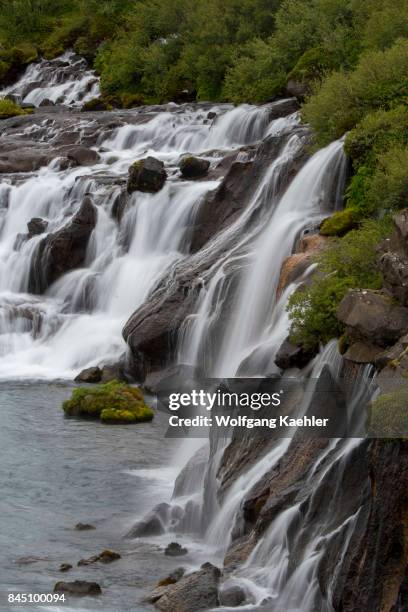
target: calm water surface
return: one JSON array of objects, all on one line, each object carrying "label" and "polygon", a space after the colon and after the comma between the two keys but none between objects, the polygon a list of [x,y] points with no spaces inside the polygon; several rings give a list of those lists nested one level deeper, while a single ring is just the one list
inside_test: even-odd
[{"label": "calm water surface", "polygon": [[[99,582],[103,591],[102,597],[74,599],[59,607],[31,605],[23,609],[71,610],[144,611],[152,608],[140,603],[144,593],[181,563],[163,555],[163,538],[148,542],[125,539],[128,529],[155,504],[170,498],[175,471],[169,467],[177,440],[167,440],[163,443],[166,426],[163,416],[159,412],[153,422],[134,426],[106,426],[99,423],[63,418],[61,402],[71,394],[72,386],[61,384],[1,382],[0,387],[0,462],[0,610],[16,610],[24,607],[7,603],[7,592],[50,593],[58,580],[84,579]],[[108,565],[98,564],[76,568],[77,561],[98,553],[110,547],[122,555],[122,559]],[[92,523],[96,530],[79,532],[73,528],[77,522]],[[65,574],[58,571],[60,563],[71,563],[75,568]]]}]

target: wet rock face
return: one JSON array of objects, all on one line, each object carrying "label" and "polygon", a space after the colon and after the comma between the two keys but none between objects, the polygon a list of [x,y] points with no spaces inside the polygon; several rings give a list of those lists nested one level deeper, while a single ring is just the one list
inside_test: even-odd
[{"label": "wet rock face", "polygon": [[46,220],[39,218],[32,218],[27,224],[28,232],[30,237],[41,234],[45,232],[48,226],[48,222]]},{"label": "wet rock face", "polygon": [[387,347],[395,342],[408,331],[408,309],[394,303],[392,299],[384,293],[366,290],[350,290],[343,299],[339,306],[337,315],[339,319],[346,327],[346,332],[351,341],[367,340],[381,347]]},{"label": "wet rock face", "polygon": [[99,367],[92,367],[82,370],[75,378],[75,382],[92,383],[97,383],[101,381],[102,373]]},{"label": "wet rock face", "polygon": [[[208,195],[201,204],[196,219],[192,234],[190,251],[194,254],[173,268],[170,276],[157,286],[142,306],[130,317],[123,330],[123,335],[131,350],[136,368],[134,375],[140,382],[148,373],[163,369],[171,363],[176,349],[178,332],[186,317],[194,311],[198,296],[203,287],[203,281],[216,264],[221,260],[224,253],[236,245],[236,237],[231,231],[223,241],[217,239],[220,233],[230,228],[248,205],[255,190],[266,170],[279,153],[283,144],[281,138],[269,138],[259,148],[253,161],[233,163],[219,187]],[[288,181],[304,162],[306,154],[303,149],[292,164],[279,186],[281,190],[285,189]],[[299,136],[306,139],[308,132],[301,130]],[[221,327],[224,322],[220,319],[219,323]]]},{"label": "wet rock face", "polygon": [[127,189],[129,193],[136,191],[155,193],[161,190],[167,178],[167,174],[164,168],[164,163],[152,157],[147,157],[146,159],[135,162],[129,169],[129,176],[127,185]]},{"label": "wet rock face", "polygon": [[96,224],[97,212],[91,198],[85,197],[79,210],[67,225],[54,233],[47,235],[39,244],[32,260],[29,281],[29,292],[37,294],[41,294],[56,280],[65,273],[78,267],[84,263],[89,239]]},{"label": "wet rock face", "polygon": [[286,339],[279,349],[275,359],[275,362],[278,367],[285,370],[292,368],[302,368],[307,365],[312,358],[315,357],[318,351],[318,347],[308,349],[300,344],[292,344],[289,339]]},{"label": "wet rock face", "polygon": [[196,612],[210,609],[219,605],[218,592],[218,586],[221,574],[220,570],[210,563],[205,563],[199,570],[188,575],[184,576],[173,585],[168,586],[154,604],[157,609],[163,612]]},{"label": "wet rock face", "polygon": [[[400,440],[377,440],[372,442],[368,455],[368,464],[370,489],[361,512],[363,519],[359,521],[349,545],[334,588],[334,609],[346,612],[353,612],[357,610],[389,611],[406,610],[398,604],[405,598],[406,606],[406,576],[408,564],[408,531],[407,527],[408,505],[408,442]],[[334,565],[329,571],[334,571]]]}]

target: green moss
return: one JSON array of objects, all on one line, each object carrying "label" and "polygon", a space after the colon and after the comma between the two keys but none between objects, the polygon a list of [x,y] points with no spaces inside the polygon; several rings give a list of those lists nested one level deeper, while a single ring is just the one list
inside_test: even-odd
[{"label": "green moss", "polygon": [[369,419],[369,432],[372,437],[390,438],[401,437],[405,439],[408,437],[408,385],[405,383],[401,388],[389,393],[381,395],[371,403]]},{"label": "green moss", "polygon": [[320,228],[320,234],[324,236],[335,236],[342,237],[350,231],[358,227],[360,218],[358,214],[353,209],[348,208],[335,213],[330,217],[323,221]]},{"label": "green moss", "polygon": [[344,334],[339,338],[338,343],[338,348],[340,355],[344,355],[348,349],[350,345],[349,338],[348,340],[347,334]]},{"label": "green moss", "polygon": [[90,389],[82,387],[78,388],[73,391],[71,399],[67,400],[63,403],[63,409],[66,416],[99,419],[105,423],[134,423],[150,421],[153,417],[153,411],[145,404],[143,394],[139,389],[117,381],[110,382]]},{"label": "green moss", "polygon": [[28,114],[33,111],[30,109],[23,109],[17,104],[11,100],[5,99],[0,99],[0,120],[10,118],[16,116]]}]

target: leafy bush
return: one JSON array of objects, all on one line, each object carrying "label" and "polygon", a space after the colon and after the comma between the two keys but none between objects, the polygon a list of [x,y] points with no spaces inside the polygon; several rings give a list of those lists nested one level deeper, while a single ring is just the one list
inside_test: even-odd
[{"label": "leafy bush", "polygon": [[336,314],[339,303],[349,289],[359,287],[377,289],[381,288],[381,276],[378,270],[376,248],[379,242],[392,232],[392,224],[389,218],[385,218],[381,221],[365,220],[360,229],[352,230],[344,238],[333,238],[324,251],[316,257],[318,268],[310,284],[300,289],[291,296],[288,309],[291,321],[291,336],[293,341],[302,343],[305,347],[313,347],[318,343],[325,343],[335,337],[339,337],[344,331],[342,325],[337,319]]},{"label": "leafy bush", "polygon": [[363,54],[356,68],[351,73],[335,72],[326,79],[315,95],[310,98],[303,109],[303,117],[311,124],[317,135],[320,144],[324,145],[340,137],[346,132],[354,127],[368,112],[378,109],[390,109],[405,101],[408,84],[408,40],[400,40],[392,47],[384,51],[374,51]]},{"label": "leafy bush", "polygon": [[373,212],[394,210],[407,207],[408,203],[408,148],[400,147],[394,147],[379,158],[378,166],[373,176],[366,196],[368,208]]}]

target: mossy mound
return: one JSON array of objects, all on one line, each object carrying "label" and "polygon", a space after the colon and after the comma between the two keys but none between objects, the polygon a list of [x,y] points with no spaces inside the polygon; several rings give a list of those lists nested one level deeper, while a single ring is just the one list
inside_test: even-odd
[{"label": "mossy mound", "polygon": [[408,384],[405,383],[402,387],[392,392],[381,395],[371,403],[369,426],[369,432],[372,437],[387,438],[399,438],[408,439]]},{"label": "mossy mound", "polygon": [[100,419],[102,422],[112,424],[128,424],[151,421],[154,415],[150,407],[145,404],[143,395],[140,389],[133,387],[115,380],[91,389],[81,387],[74,390],[71,399],[67,400],[63,403],[63,409],[66,416],[71,417],[77,417],[95,419]]},{"label": "mossy mound", "polygon": [[330,217],[323,221],[320,228],[320,234],[324,236],[335,236],[342,237],[350,231],[358,227],[360,219],[358,213],[351,209],[346,208],[346,209],[335,213]]},{"label": "mossy mound", "polygon": [[17,116],[22,115],[28,114],[33,112],[32,109],[23,109],[17,104],[11,100],[2,98],[4,99],[0,99],[0,120],[6,119]]}]

